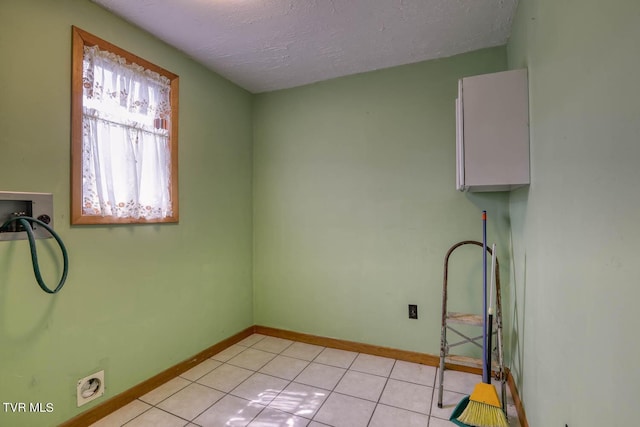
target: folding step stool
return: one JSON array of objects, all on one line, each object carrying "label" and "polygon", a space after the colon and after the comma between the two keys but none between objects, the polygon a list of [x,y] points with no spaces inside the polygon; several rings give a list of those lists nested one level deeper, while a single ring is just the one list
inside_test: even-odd
[{"label": "folding step stool", "polygon": [[[469,343],[482,348],[482,335],[471,337],[455,329],[454,325],[464,325],[477,326],[482,330],[484,316],[476,314],[448,312],[447,307],[448,266],[450,257],[454,250],[462,246],[470,244],[483,248],[482,242],[468,240],[457,243],[450,248],[445,256],[444,269],[441,333],[439,378],[438,407],[442,409],[444,371],[448,363],[482,369],[483,363],[482,359],[477,359],[465,356],[450,354],[450,348]],[[496,311],[493,324],[493,334],[496,335],[495,346],[491,351],[492,357],[491,366],[493,377],[500,385],[502,410],[506,413],[506,374],[504,366],[503,349],[501,298],[499,268],[498,260],[496,259],[495,277],[496,297]],[[449,343],[447,337],[447,329],[462,338],[458,341]],[[492,249],[487,247],[488,254],[492,255]]]}]

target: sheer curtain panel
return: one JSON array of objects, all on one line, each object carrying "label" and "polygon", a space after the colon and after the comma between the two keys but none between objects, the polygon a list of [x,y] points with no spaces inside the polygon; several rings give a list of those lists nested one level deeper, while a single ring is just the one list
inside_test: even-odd
[{"label": "sheer curtain panel", "polygon": [[111,52],[101,50],[96,46],[84,46],[82,82],[83,86],[82,135],[82,209],[84,215],[153,220],[172,216],[171,189],[171,153],[169,135],[171,114],[170,91],[170,80],[164,76],[135,64],[128,63],[125,59]]}]

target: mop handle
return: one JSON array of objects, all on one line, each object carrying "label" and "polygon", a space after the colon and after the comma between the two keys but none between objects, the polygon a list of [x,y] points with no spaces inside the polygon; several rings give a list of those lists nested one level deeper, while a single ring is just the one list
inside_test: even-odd
[{"label": "mop handle", "polygon": [[489,377],[488,362],[486,359],[488,343],[487,342],[487,268],[486,264],[487,260],[487,246],[486,227],[487,215],[486,211],[482,211],[483,241],[483,313],[482,311],[483,319],[483,355],[484,359],[483,368],[483,373],[482,377],[483,382],[488,384],[490,380]]},{"label": "mop handle", "polygon": [[497,257],[496,252],[496,245],[497,244],[493,243],[492,248],[492,259],[491,270],[489,298],[488,313],[489,315],[493,315],[493,298],[495,286],[495,277],[496,261]]},{"label": "mop handle", "polygon": [[489,384],[491,383],[491,362],[492,358],[491,354],[492,350],[493,316],[493,299],[494,285],[496,262],[496,247],[495,242],[492,246],[491,275],[489,293],[488,319],[487,328],[487,347],[485,357],[485,362],[487,366],[488,373],[486,383]]}]

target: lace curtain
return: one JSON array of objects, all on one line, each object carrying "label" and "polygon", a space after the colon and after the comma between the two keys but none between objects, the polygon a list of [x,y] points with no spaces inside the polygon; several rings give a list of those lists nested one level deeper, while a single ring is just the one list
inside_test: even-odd
[{"label": "lace curtain", "polygon": [[82,157],[83,179],[83,212],[88,215],[111,216],[119,218],[156,219],[171,216],[170,169],[171,155],[169,141],[170,97],[170,81],[165,77],[135,64],[129,64],[121,57],[93,46],[85,46],[83,65],[83,144]]}]

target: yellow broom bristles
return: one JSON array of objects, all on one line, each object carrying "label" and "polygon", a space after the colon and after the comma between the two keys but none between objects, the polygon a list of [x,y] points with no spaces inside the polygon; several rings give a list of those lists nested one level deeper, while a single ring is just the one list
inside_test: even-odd
[{"label": "yellow broom bristles", "polygon": [[457,419],[459,421],[470,426],[483,427],[508,427],[509,425],[505,415],[501,409],[493,406],[478,402],[470,401],[464,411]]},{"label": "yellow broom bristles", "polygon": [[489,384],[481,383],[476,385],[474,391],[471,395],[468,403],[465,409],[457,420],[467,425],[479,427],[509,427],[508,421],[500,406],[500,404],[495,387]]}]

